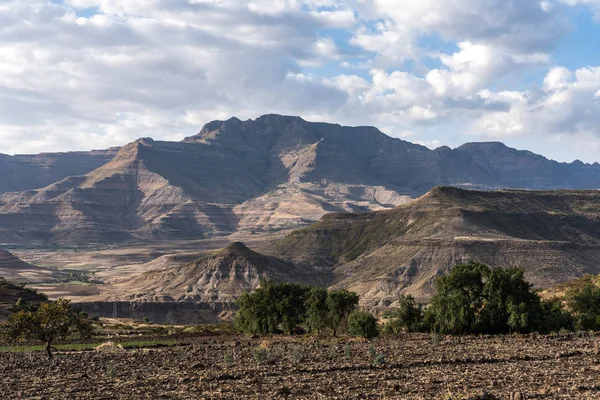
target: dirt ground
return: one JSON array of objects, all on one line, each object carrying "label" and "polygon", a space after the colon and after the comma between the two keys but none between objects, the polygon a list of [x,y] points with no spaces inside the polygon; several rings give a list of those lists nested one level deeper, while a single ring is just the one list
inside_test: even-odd
[{"label": "dirt ground", "polygon": [[518,392],[524,398],[567,399],[600,399],[600,359],[595,337],[554,337],[516,336],[449,338],[426,335],[405,335],[368,342],[323,339],[291,338],[250,339],[241,337],[194,338],[177,347],[109,352],[89,351],[57,354],[53,362],[49,362],[42,353],[0,353],[0,399],[321,399],[509,399]]}]

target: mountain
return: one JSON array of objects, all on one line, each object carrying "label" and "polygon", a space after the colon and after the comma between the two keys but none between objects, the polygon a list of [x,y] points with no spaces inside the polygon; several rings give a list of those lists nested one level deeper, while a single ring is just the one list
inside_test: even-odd
[{"label": "mountain", "polygon": [[85,152],[47,153],[35,155],[17,155],[11,156],[0,153],[0,189],[0,193],[20,191],[41,188],[70,176],[83,175],[107,163],[118,151],[117,147],[106,150],[100,150]]},{"label": "mountain", "polygon": [[435,278],[447,272],[455,264],[472,260],[495,266],[521,265],[526,269],[526,278],[538,286],[545,287],[570,280],[588,273],[600,274],[600,191],[526,191],[522,190],[478,191],[447,187],[437,187],[417,200],[392,210],[358,214],[330,214],[314,225],[294,232],[273,246],[272,254],[295,264],[329,269],[333,286],[346,288],[358,292],[366,305],[390,305],[402,291],[424,300],[431,295]]},{"label": "mountain", "polygon": [[257,253],[247,247],[243,243],[235,242],[224,249],[203,257],[193,262],[179,266],[158,270],[145,272],[131,278],[127,278],[111,285],[109,291],[103,294],[105,301],[170,302],[231,303],[244,291],[250,291],[256,288],[262,279],[271,279],[277,281],[292,281],[316,285],[324,285],[327,277],[315,270],[300,268],[291,263]]},{"label": "mountain", "polygon": [[434,186],[443,185],[488,189],[500,188],[571,189],[600,187],[600,164],[558,163],[532,153],[514,150],[499,143],[470,143],[455,149],[444,147],[434,150],[387,136],[374,127],[346,127],[334,124],[308,122],[298,117],[266,115],[255,120],[241,121],[237,119],[210,122],[196,135],[179,142],[166,142],[143,138],[122,147],[111,161],[82,176],[70,176],[39,189],[7,193],[0,196],[0,245],[66,246],[198,238],[239,232],[260,232],[294,228],[316,222],[325,214],[334,212],[364,212],[391,209],[425,193]]}]

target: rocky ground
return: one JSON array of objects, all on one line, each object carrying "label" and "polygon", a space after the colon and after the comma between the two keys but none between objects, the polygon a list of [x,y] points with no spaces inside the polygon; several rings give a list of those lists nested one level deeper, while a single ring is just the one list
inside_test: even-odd
[{"label": "rocky ground", "polygon": [[521,336],[451,338],[426,335],[407,335],[367,342],[341,340],[293,338],[250,339],[234,336],[184,339],[181,346],[108,352],[92,351],[58,354],[51,363],[40,353],[0,353],[0,398],[69,399],[381,399],[528,399],[533,398],[600,399],[600,358],[594,336],[577,337],[557,336],[553,337]]}]

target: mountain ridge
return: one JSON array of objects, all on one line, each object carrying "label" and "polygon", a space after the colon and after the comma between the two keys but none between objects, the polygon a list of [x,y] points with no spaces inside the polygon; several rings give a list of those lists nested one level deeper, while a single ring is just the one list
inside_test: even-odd
[{"label": "mountain ridge", "polygon": [[9,245],[65,246],[211,237],[240,231],[259,232],[296,228],[319,220],[323,215],[333,212],[364,212],[391,209],[425,193],[434,186],[447,185],[482,189],[511,188],[546,189],[587,189],[600,187],[600,164],[561,164],[529,152],[515,150],[497,142],[479,144],[470,143],[455,149],[444,147],[434,150],[386,135],[374,127],[349,127],[336,124],[308,122],[299,117],[270,114],[246,122],[235,118],[207,123],[199,133],[180,142],[155,141],[150,138],[142,138],[121,147],[110,161],[83,175],[66,177],[43,188],[0,195],[0,244]]},{"label": "mountain ridge", "polygon": [[522,190],[480,191],[438,186],[417,200],[392,210],[358,214],[328,214],[314,225],[294,232],[273,246],[271,253],[279,258],[301,265],[321,266],[332,270],[334,285],[357,291],[369,305],[390,305],[402,291],[424,300],[432,293],[434,278],[446,272],[455,264],[473,260],[497,267],[521,265],[525,268],[527,278],[539,287],[569,280],[588,273],[598,274],[600,257],[600,191],[526,191]]}]

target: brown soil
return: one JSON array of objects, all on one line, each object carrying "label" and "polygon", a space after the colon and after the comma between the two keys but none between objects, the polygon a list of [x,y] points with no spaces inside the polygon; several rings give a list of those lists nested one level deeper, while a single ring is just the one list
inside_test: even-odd
[{"label": "brown soil", "polygon": [[[92,351],[57,354],[54,364],[49,363],[41,353],[30,354],[0,353],[0,398],[69,399],[156,399],[160,398],[183,399],[430,399],[489,398],[508,399],[517,392],[527,398],[596,399],[600,397],[600,358],[594,338],[513,336],[482,338],[442,338],[439,342],[428,335],[408,335],[403,337],[367,342],[273,338],[261,341],[235,337],[199,338],[185,346],[109,353]],[[374,365],[373,351],[385,356],[385,363]],[[477,397],[484,390],[487,396]]]}]

